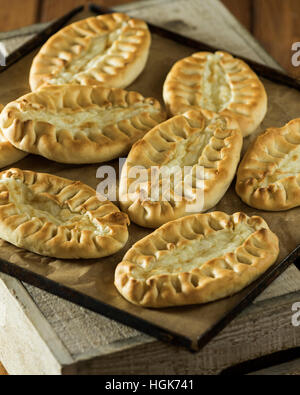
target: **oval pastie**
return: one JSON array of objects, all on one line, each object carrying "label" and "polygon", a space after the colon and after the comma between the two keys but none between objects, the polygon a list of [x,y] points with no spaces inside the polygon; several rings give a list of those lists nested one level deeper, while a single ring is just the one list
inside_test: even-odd
[{"label": "oval pastie", "polygon": [[211,53],[207,52],[200,52],[194,54],[190,57],[182,59],[174,65],[169,74],[164,85],[164,100],[171,114],[176,115],[181,114],[189,110],[204,109],[218,113],[223,116],[230,116],[236,119],[244,136],[246,136],[254,132],[265,117],[267,110],[267,95],[264,86],[257,76],[247,64],[241,60],[234,57],[228,53],[222,52]]},{"label": "oval pastie", "polygon": [[64,28],[50,38],[42,48],[33,61],[30,74],[30,85],[33,91],[45,84],[58,85],[70,84],[89,85],[95,85],[100,84],[104,86],[118,88],[126,88],[138,77],[145,67],[148,58],[151,41],[151,35],[146,23],[140,20],[131,18],[125,14],[113,13],[85,19],[72,24]]},{"label": "oval pastie", "polygon": [[[8,140],[4,135],[0,127],[0,168],[6,167],[11,165],[26,157],[28,154],[14,147]],[[0,103],[0,113],[1,113],[4,107]]]},{"label": "oval pastie", "polygon": [[38,254],[51,257],[65,259],[82,259],[99,258],[111,255],[122,249],[128,239],[128,227],[129,221],[127,215],[123,213],[111,202],[101,198],[93,189],[84,184],[47,174],[11,169],[0,174],[0,237],[14,245]]},{"label": "oval pastie", "polygon": [[214,212],[207,214],[200,214],[187,217],[168,223],[137,243],[128,251],[123,260],[117,267],[115,274],[115,285],[122,296],[132,303],[144,307],[157,308],[205,303],[233,295],[241,290],[255,280],[269,268],[276,260],[279,253],[278,239],[262,218],[257,216],[249,218],[246,214],[238,213],[231,216],[221,212]]},{"label": "oval pastie", "polygon": [[[223,196],[233,180],[240,158],[243,140],[241,133],[236,122],[229,118],[223,118],[216,114],[203,110],[202,112],[192,111],[172,118],[154,128],[135,144],[130,152],[121,174],[119,198],[123,211],[127,212],[132,221],[141,226],[152,228],[157,228],[167,222],[194,213],[204,212],[215,206]],[[139,169],[143,169],[140,174]]]},{"label": "oval pastie", "polygon": [[127,154],[133,144],[155,126],[166,119],[166,115],[158,101],[152,98],[145,98],[137,92],[130,92],[123,90],[98,87],[78,86],[66,85],[64,86],[49,86],[24,96],[6,106],[0,117],[0,126],[7,139],[16,147],[27,152],[40,155],[57,162],[77,164],[98,163],[111,160]]},{"label": "oval pastie", "polygon": [[263,210],[270,211],[281,211],[300,206],[300,118],[291,121],[282,128],[271,128],[257,138],[247,151],[239,167],[237,177],[236,191],[243,201],[250,206]]}]

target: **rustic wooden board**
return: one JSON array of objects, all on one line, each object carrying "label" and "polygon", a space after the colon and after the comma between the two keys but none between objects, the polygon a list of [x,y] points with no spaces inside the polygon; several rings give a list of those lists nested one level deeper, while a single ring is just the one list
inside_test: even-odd
[{"label": "rustic wooden board", "polygon": [[80,374],[101,372],[105,375],[112,371],[116,374],[151,374],[155,375],[162,374],[209,374],[218,374],[231,367],[251,359],[257,359],[263,356],[271,354],[277,351],[279,346],[281,350],[287,350],[300,344],[300,333],[299,328],[294,328],[291,324],[291,305],[299,299],[299,294],[278,299],[274,299],[268,303],[261,302],[244,312],[215,338],[199,353],[191,354],[181,348],[157,342],[144,344],[137,346],[129,352],[126,350],[102,356],[67,367],[63,370],[64,374]]},{"label": "rustic wooden board", "polygon": [[262,376],[270,375],[271,376],[276,376],[281,375],[279,376],[286,375],[288,376],[293,375],[300,375],[300,360],[298,359],[292,361],[277,365],[266,368],[252,373],[249,373],[249,375]]},{"label": "rustic wooden board", "polygon": [[[0,297],[7,305],[11,313],[7,315],[6,329],[10,331],[10,336],[14,336],[14,342],[5,342],[3,335],[6,331],[0,323],[0,355],[6,358],[5,366],[11,374],[39,374],[43,373],[56,374],[217,374],[234,365],[282,350],[287,350],[300,345],[300,329],[291,325],[291,305],[300,300],[300,292],[257,303],[246,310],[203,349],[201,353],[191,354],[183,349],[155,341],[128,328],[121,326],[98,315],[89,312],[65,301],[29,286],[27,295],[21,287],[15,285],[16,280],[1,274],[0,289]],[[35,294],[36,305],[31,303],[29,294]],[[10,293],[15,295],[7,302]],[[5,293],[1,291],[5,282]],[[36,304],[44,307],[38,310]],[[44,315],[48,317],[48,321],[43,320]],[[53,355],[60,364],[56,364]],[[16,354],[20,358],[12,358]],[[18,305],[18,300],[23,301]]]},{"label": "rustic wooden board", "polygon": [[39,0],[26,0],[26,7],[23,1],[17,0],[9,0],[9,4],[7,0],[0,0],[0,27],[1,31],[7,31],[18,28],[38,22],[38,16]]}]

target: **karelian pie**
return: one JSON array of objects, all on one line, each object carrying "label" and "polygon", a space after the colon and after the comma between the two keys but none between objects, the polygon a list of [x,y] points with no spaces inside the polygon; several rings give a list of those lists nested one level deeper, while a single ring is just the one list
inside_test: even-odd
[{"label": "karelian pie", "polygon": [[49,39],[34,59],[30,74],[30,85],[33,91],[45,84],[57,85],[66,84],[93,85],[101,84],[109,87],[124,88],[130,85],[142,72],[148,59],[151,42],[151,35],[146,23],[140,20],[131,18],[125,14],[115,13],[90,18],[74,23],[61,30]]},{"label": "karelian pie", "polygon": [[137,243],[128,251],[123,260],[117,267],[115,274],[115,285],[124,298],[134,304],[144,307],[157,308],[206,303],[230,296],[241,290],[258,278],[276,261],[279,253],[279,244],[277,236],[271,231],[266,223],[261,217],[255,216],[250,218],[245,213],[237,213],[231,216],[221,212],[193,215],[168,223]]},{"label": "karelian pie", "polygon": [[219,115],[235,117],[239,124],[244,137],[255,131],[265,117],[267,110],[267,95],[263,85],[257,76],[246,63],[225,52],[218,52],[214,53],[204,52],[200,52],[181,60],[174,65],[169,74],[164,85],[163,93],[164,99],[169,111],[173,115],[178,115],[192,109],[206,109],[221,114]]},{"label": "karelian pie", "polygon": [[[15,148],[7,139],[0,128],[0,168],[2,168],[10,165],[19,161],[27,156],[27,153],[24,152]],[[0,113],[1,113],[3,109],[3,105],[0,104]]]},{"label": "karelian pie", "polygon": [[300,206],[300,118],[291,121],[282,128],[271,128],[257,138],[247,151],[239,167],[237,177],[236,192],[246,204],[255,208],[268,211],[281,211]]},{"label": "karelian pie", "polygon": [[121,174],[119,198],[123,212],[127,212],[132,221],[141,226],[149,228],[157,228],[165,223],[193,213],[205,212],[215,206],[223,196],[233,180],[240,158],[243,140],[242,135],[235,120],[228,117],[223,117],[208,111],[190,111],[182,115],[178,115],[155,127],[142,139],[135,144],[130,152]]},{"label": "karelian pie", "polygon": [[69,180],[51,175],[15,169],[0,173],[0,237],[16,246],[41,255],[62,259],[99,258],[111,255],[122,249],[128,239],[128,216],[120,211],[114,204],[98,195],[92,188],[79,182],[73,182]]},{"label": "karelian pie", "polygon": [[0,116],[0,125],[7,139],[16,147],[24,151],[43,156],[49,159],[62,163],[80,164],[105,162],[127,154],[133,144],[155,126],[166,119],[166,115],[158,101],[151,98],[145,98],[137,92],[130,92],[120,89],[70,85],[62,86],[48,86],[26,95],[7,105]]}]

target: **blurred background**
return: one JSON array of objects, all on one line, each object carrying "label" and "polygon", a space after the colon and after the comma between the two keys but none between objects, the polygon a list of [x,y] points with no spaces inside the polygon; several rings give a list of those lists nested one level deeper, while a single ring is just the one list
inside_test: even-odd
[{"label": "blurred background", "polygon": [[[244,26],[249,31],[257,38],[265,48],[290,75],[300,78],[300,68],[293,67],[291,63],[292,49],[292,44],[297,41],[300,42],[300,0],[220,0],[237,18]],[[58,17],[76,6],[89,3],[89,0],[0,0],[0,31],[7,31],[35,23],[49,21]],[[94,3],[110,7],[120,4],[128,3],[135,0],[93,0]],[[201,23],[201,16],[199,16],[199,23]],[[188,0],[186,0],[188,6]]]}]

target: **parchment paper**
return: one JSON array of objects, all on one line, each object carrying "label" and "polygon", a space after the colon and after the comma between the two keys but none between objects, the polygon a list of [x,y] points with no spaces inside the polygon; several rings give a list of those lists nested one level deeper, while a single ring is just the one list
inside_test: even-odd
[{"label": "parchment paper", "polygon": [[[156,310],[143,309],[130,304],[119,295],[113,284],[115,267],[122,259],[127,250],[138,240],[150,233],[150,231],[131,224],[130,229],[130,238],[125,248],[116,255],[98,261],[65,261],[45,258],[15,247],[0,240],[0,258],[35,273],[87,295],[95,299],[159,326],[171,333],[176,333],[190,339],[195,349],[199,335],[204,335],[235,307],[247,294],[247,289],[232,297],[208,305]],[[167,74],[174,63],[178,60],[195,52],[192,48],[187,47],[154,34],[149,61],[145,70],[135,83],[127,89],[140,91],[145,97],[152,96],[162,101],[162,87]],[[297,228],[300,221],[300,208],[280,213],[269,213],[253,209],[243,204],[234,191],[233,185],[219,204],[210,211],[219,210],[231,214],[235,212],[242,211],[250,215],[260,215],[266,220],[270,227],[278,236],[280,240],[280,251],[279,261],[281,261],[300,244],[300,233]],[[263,80],[269,99],[269,108],[267,116],[256,134],[245,140],[244,145],[244,152],[252,140],[266,128],[271,126],[280,127],[292,119],[300,116],[300,92],[287,87]],[[31,155],[12,166],[42,172],[47,172],[74,180],[79,180],[95,188],[100,181],[95,175],[99,165],[81,166],[69,166],[52,162],[40,157]],[[28,83],[28,78],[30,67],[34,54],[31,54],[0,75],[0,103],[5,104],[30,91]],[[115,314],[112,319],[127,321]],[[141,327],[128,320],[129,324],[141,330]],[[118,169],[118,161],[113,163]]]}]

